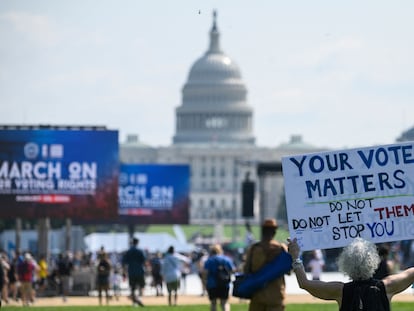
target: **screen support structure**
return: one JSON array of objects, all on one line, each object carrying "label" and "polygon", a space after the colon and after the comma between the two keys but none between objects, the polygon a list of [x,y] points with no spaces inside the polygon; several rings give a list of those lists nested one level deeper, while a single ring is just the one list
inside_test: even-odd
[{"label": "screen support structure", "polygon": [[266,208],[268,204],[267,200],[268,194],[265,185],[265,181],[267,176],[274,175],[282,173],[282,166],[281,162],[259,162],[257,165],[257,174],[259,181],[259,202],[260,214],[259,223],[262,224],[266,216]]},{"label": "screen support structure", "polygon": [[47,216],[46,218],[40,218],[38,221],[38,253],[40,256],[44,256],[48,259],[50,254],[48,244],[49,246],[49,241],[48,237],[50,228],[50,220]]}]

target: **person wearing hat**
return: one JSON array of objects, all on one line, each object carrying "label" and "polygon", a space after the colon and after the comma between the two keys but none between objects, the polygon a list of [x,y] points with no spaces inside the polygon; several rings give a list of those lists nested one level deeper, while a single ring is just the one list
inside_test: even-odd
[{"label": "person wearing hat", "polygon": [[[255,243],[247,250],[246,261],[244,267],[244,273],[255,273],[278,256],[284,251],[287,251],[287,246],[275,240],[274,239],[278,227],[275,219],[268,218],[264,220],[261,226],[261,239],[259,242]],[[249,306],[249,311],[280,311],[285,309],[285,280],[284,275],[281,276],[267,283],[265,287],[255,292],[251,298]]]}]

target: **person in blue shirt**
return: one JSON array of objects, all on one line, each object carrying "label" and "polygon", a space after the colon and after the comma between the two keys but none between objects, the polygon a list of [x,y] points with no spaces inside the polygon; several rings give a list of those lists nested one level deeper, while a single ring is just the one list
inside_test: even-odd
[{"label": "person in blue shirt", "polygon": [[219,272],[219,267],[224,268],[231,273],[235,272],[235,267],[233,262],[231,259],[224,255],[221,247],[218,243],[210,248],[210,256],[206,261],[204,265],[204,271],[206,274],[206,286],[208,295],[210,302],[210,311],[217,311],[217,301],[219,300],[222,311],[230,311],[230,305],[228,304],[230,281],[226,282],[222,282],[218,276]]},{"label": "person in blue shirt", "polygon": [[138,288],[139,292],[145,287],[145,269],[146,257],[143,251],[138,246],[139,241],[136,237],[132,239],[132,244],[128,251],[124,255],[122,259],[122,263],[124,267],[124,275],[127,270],[129,283],[131,294],[131,298],[134,305],[144,306],[141,300],[136,296],[135,292]]}]

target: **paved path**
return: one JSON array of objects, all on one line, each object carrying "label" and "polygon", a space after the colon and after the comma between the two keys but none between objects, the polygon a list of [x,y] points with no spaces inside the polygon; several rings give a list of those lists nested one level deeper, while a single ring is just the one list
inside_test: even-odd
[{"label": "paved path", "polygon": [[[187,277],[187,283],[178,297],[178,305],[207,304],[209,303],[207,296],[200,296],[201,290],[201,284],[197,275],[193,274]],[[78,306],[93,305],[98,305],[98,299],[95,291],[91,291],[90,296],[82,297],[68,297],[66,302],[63,302],[61,297],[54,297],[38,298],[34,305],[39,306],[53,306],[74,305]],[[325,303],[327,302],[313,297],[303,290],[298,287],[294,274],[286,276],[287,303]],[[147,287],[142,300],[146,305],[160,305],[167,304],[167,296],[156,296],[153,288]],[[127,296],[129,292],[127,288],[127,284],[123,284],[123,290],[122,295],[119,300],[111,299],[109,305],[130,305],[131,301]],[[414,290],[410,288],[400,294],[395,296],[393,301],[401,301],[414,302]],[[324,273],[321,280],[328,281],[336,280],[339,281],[349,281],[342,273]],[[233,304],[244,302],[237,298],[231,296],[230,301]],[[19,305],[19,303],[11,302],[10,305]]]}]

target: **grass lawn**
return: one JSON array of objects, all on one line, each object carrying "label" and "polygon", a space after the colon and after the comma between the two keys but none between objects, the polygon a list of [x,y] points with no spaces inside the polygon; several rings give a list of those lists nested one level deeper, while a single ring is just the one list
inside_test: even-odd
[{"label": "grass lawn", "polygon": [[[203,236],[213,236],[214,232],[214,225],[180,225],[188,241],[194,234],[199,234]],[[172,225],[150,225],[145,232],[152,233],[156,233],[163,232],[168,233],[174,236],[175,234]],[[289,235],[288,231],[282,228],[279,228],[276,235],[275,239],[282,242],[286,242],[286,240]],[[244,241],[246,234],[246,229],[244,225],[236,225],[236,237],[240,240]],[[233,231],[233,227],[230,225],[224,225],[223,230],[223,234],[225,239],[230,240],[232,239]],[[252,225],[252,231],[255,238],[257,241],[260,237],[260,226],[256,225]]]},{"label": "grass lawn", "polygon": [[[170,308],[165,305],[161,305],[159,306],[146,306],[143,308],[133,308],[130,306],[82,306],[40,307],[33,306],[29,309],[39,311],[52,311],[56,310],[63,311],[77,311],[81,310],[90,311],[100,311],[111,310],[124,311],[134,309],[138,310],[142,309],[143,310],[154,311],[169,310]],[[288,304],[285,311],[337,311],[339,307],[334,303],[324,303],[320,304],[314,303],[316,304]],[[171,307],[175,311],[210,311],[209,305],[186,305],[184,306]],[[392,303],[392,311],[412,311],[414,308],[414,303],[402,302]],[[231,306],[231,311],[246,311],[249,305],[245,304],[235,304]],[[5,306],[3,310],[21,309],[21,306]]]}]

